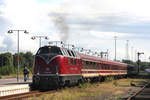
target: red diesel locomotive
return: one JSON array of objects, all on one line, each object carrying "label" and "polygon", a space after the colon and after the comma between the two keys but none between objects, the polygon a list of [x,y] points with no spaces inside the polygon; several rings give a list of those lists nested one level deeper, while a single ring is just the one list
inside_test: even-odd
[{"label": "red diesel locomotive", "polygon": [[108,60],[102,59],[98,57],[79,53],[73,50],[68,49],[66,48],[54,46],[45,46],[40,48],[39,49],[37,53],[36,52],[35,59],[33,73],[33,83],[32,85],[36,88],[45,89],[57,87],[72,84],[76,84],[80,82],[85,81],[89,79],[92,80],[99,79],[110,76],[123,76],[127,75],[127,64],[122,63]]}]

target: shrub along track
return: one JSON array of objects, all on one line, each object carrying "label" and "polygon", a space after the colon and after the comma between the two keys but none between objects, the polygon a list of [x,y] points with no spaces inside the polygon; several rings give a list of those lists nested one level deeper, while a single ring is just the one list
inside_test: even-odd
[{"label": "shrub along track", "polygon": [[5,96],[0,97],[0,100],[19,100],[26,99],[32,97],[36,97],[40,96],[44,94],[48,94],[55,93],[57,90],[43,91],[43,92],[36,90],[37,91],[32,91],[30,92],[17,94]]}]

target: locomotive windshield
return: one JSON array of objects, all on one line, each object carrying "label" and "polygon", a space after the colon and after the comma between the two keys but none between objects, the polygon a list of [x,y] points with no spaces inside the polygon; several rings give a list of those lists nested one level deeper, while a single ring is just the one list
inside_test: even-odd
[{"label": "locomotive windshield", "polygon": [[43,47],[38,50],[37,55],[62,55],[60,48],[56,47],[55,47],[45,46],[47,47]]}]

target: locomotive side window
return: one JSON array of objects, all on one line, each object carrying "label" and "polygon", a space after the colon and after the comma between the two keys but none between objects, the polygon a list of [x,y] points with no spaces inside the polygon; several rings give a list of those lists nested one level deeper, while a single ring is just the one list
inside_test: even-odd
[{"label": "locomotive side window", "polygon": [[68,64],[71,64],[71,60],[72,59],[68,58]]},{"label": "locomotive side window", "polygon": [[77,60],[75,59],[74,61],[74,65],[77,65]]},{"label": "locomotive side window", "polygon": [[71,63],[73,66],[73,59],[71,59]]}]

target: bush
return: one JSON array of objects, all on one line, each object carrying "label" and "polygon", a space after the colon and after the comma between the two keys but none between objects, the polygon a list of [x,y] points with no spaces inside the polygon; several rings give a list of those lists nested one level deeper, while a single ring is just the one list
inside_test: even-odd
[{"label": "bush", "polygon": [[118,86],[118,82],[115,80],[113,83],[114,86]]},{"label": "bush", "polygon": [[88,88],[90,85],[90,83],[81,83],[83,84],[79,84],[78,87],[81,88]]},{"label": "bush", "polygon": [[12,66],[2,66],[4,67],[0,67],[0,74],[3,75],[8,75],[16,73],[16,69]]},{"label": "bush", "polygon": [[0,73],[0,78],[1,80],[2,76]]},{"label": "bush", "polygon": [[106,77],[105,80],[107,82],[115,80],[114,79],[114,77]]}]

